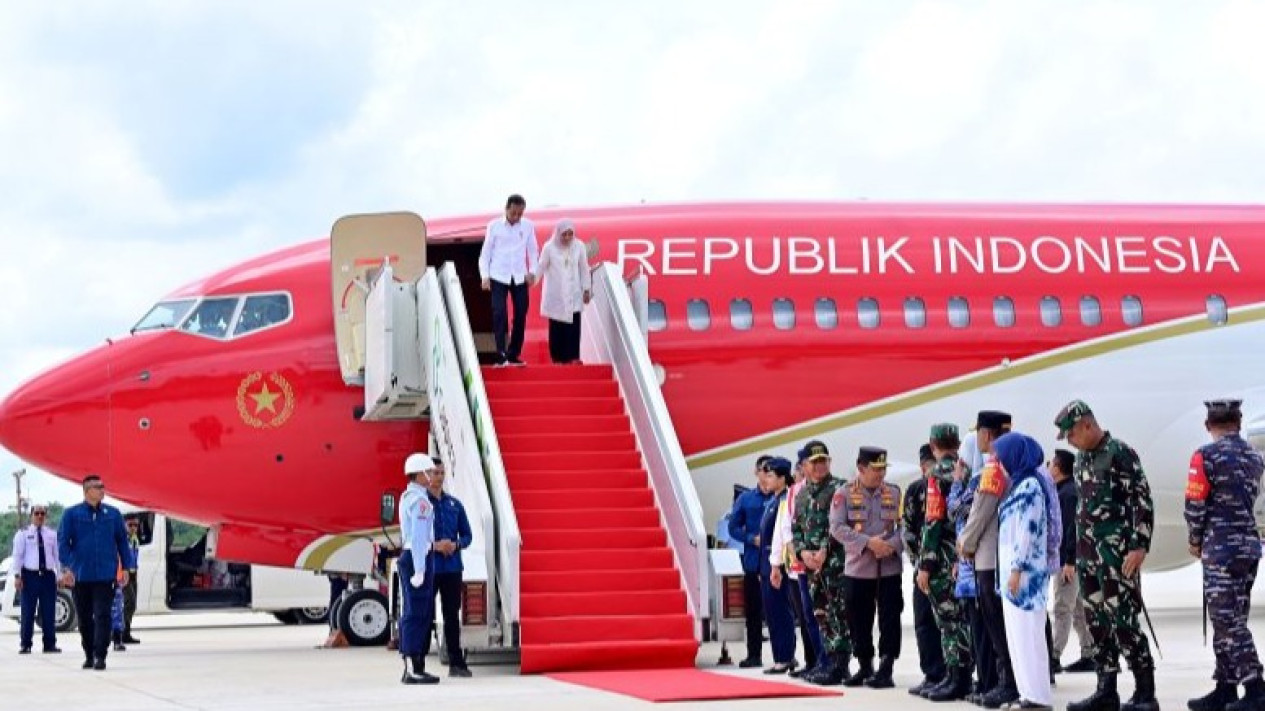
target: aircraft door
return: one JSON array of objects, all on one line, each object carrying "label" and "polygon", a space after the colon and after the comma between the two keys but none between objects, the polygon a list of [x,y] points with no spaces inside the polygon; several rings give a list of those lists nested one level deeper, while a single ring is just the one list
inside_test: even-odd
[{"label": "aircraft door", "polygon": [[347,385],[364,385],[366,349],[365,302],[374,279],[384,263],[390,264],[398,281],[411,284],[420,278],[426,267],[426,225],[421,217],[410,211],[343,216],[331,227],[330,240],[331,244],[332,302],[335,319],[335,334],[341,372]]}]

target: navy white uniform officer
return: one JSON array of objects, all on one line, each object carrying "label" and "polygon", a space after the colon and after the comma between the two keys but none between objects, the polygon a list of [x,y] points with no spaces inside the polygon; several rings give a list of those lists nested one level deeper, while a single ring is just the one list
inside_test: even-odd
[{"label": "navy white uniform officer", "polygon": [[37,505],[32,508],[30,525],[16,533],[13,546],[13,564],[18,570],[14,577],[16,590],[20,595],[20,654],[29,654],[33,643],[34,621],[37,606],[39,611],[44,653],[59,653],[56,643],[55,612],[57,581],[61,574],[56,532],[46,526],[47,508]]},{"label": "navy white uniform officer", "polygon": [[427,454],[415,453],[406,459],[404,470],[409,482],[400,500],[399,515],[404,549],[398,560],[398,571],[402,589],[403,613],[400,620],[400,634],[399,651],[404,660],[404,670],[401,681],[406,684],[437,684],[441,679],[425,672],[425,639],[430,633],[434,616],[434,571],[431,551],[434,538],[435,511],[426,488],[430,473],[436,468],[433,460]]}]

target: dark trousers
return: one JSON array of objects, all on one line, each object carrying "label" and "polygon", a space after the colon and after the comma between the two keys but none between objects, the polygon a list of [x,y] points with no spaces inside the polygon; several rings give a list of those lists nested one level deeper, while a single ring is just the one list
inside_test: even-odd
[{"label": "dark trousers", "polygon": [[976,570],[978,601],[983,622],[995,656],[995,665],[1000,681],[1012,687],[1016,684],[1008,651],[1002,606],[1002,600],[997,589],[997,570]]},{"label": "dark trousers", "polygon": [[115,581],[100,581],[94,582],[76,581],[72,591],[77,614],[82,647],[86,658],[105,660],[111,641],[111,609],[114,598]]},{"label": "dark trousers", "polygon": [[[808,669],[814,667],[817,661],[815,648],[810,633],[805,613],[804,602],[799,581],[786,576],[783,585],[791,587],[787,596],[800,636],[800,642],[804,649],[805,665]],[[812,621],[815,629],[815,620]]]},{"label": "dark trousers", "polygon": [[123,590],[123,595],[124,637],[131,637],[132,621],[137,605],[137,571],[130,571],[128,581]]},{"label": "dark trousers", "polygon": [[425,562],[428,572],[421,587],[414,587],[410,581],[415,571],[412,551],[405,551],[399,558],[397,566],[402,592],[403,612],[399,622],[400,632],[399,651],[402,656],[421,656],[427,647],[434,616],[434,592],[435,578],[431,556],[427,555]]},{"label": "dark trousers", "polygon": [[984,693],[996,687],[998,683],[998,671],[995,654],[983,618],[977,598],[963,598],[963,603],[967,610],[971,631],[977,681],[976,690],[980,693]]},{"label": "dark trousers", "polygon": [[[524,340],[527,311],[529,307],[529,289],[526,282],[510,285],[491,279],[492,314],[494,337],[498,353],[508,360],[516,360],[520,358]],[[507,295],[512,301],[514,310],[512,331],[507,348],[506,339],[509,322],[506,300]]]},{"label": "dark trousers", "polygon": [[873,632],[875,618],[877,613],[879,632],[878,650],[880,657],[898,658],[901,650],[901,629],[900,616],[903,609],[903,598],[900,575],[893,575],[876,579],[865,579],[845,577],[845,599],[847,622],[852,640],[854,654],[860,660],[872,660],[874,655]]},{"label": "dark trousers", "polygon": [[21,569],[20,574],[23,585],[20,598],[20,646],[24,648],[31,647],[33,642],[35,616],[38,607],[44,649],[56,647],[55,612],[57,589],[55,574],[50,570],[41,574],[33,570]]},{"label": "dark trousers", "polygon": [[761,576],[761,593],[765,618],[767,622],[774,664],[787,664],[794,660],[795,650],[795,622],[790,600],[789,592],[793,584],[789,577],[784,577],[780,588],[774,588],[767,576]]},{"label": "dark trousers", "polygon": [[811,669],[826,660],[821,631],[813,611],[808,571],[799,573],[798,582],[800,604],[803,615],[801,623],[801,633],[804,637],[806,664]]},{"label": "dark trousers", "polygon": [[915,584],[913,588],[913,609],[914,627],[919,657],[920,669],[926,679],[941,680],[946,674],[939,629],[936,624],[930,600]]},{"label": "dark trousers", "polygon": [[[457,572],[435,574],[435,593],[439,597],[443,616],[443,633],[450,666],[464,668],[465,662],[460,643],[460,619],[462,584],[462,572]],[[423,654],[429,654],[431,646],[431,635],[427,633],[423,646]]]},{"label": "dark trousers", "polygon": [[581,312],[575,312],[572,324],[565,322],[549,319],[549,346],[551,362],[562,364],[578,361],[580,357],[581,325]]},{"label": "dark trousers", "polygon": [[754,572],[746,572],[744,576],[744,610],[746,634],[747,659],[762,660],[763,624],[763,601],[761,593],[761,584],[759,574]]}]

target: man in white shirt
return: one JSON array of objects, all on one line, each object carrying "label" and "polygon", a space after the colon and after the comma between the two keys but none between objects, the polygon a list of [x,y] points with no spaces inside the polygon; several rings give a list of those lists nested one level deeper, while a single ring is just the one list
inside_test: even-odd
[{"label": "man in white shirt", "polygon": [[13,564],[16,568],[15,583],[16,591],[20,593],[20,654],[29,654],[32,649],[35,613],[39,609],[44,653],[59,653],[56,643],[55,616],[57,581],[61,574],[61,567],[56,532],[46,526],[47,507],[34,506],[31,515],[32,523],[16,533],[13,546]]},{"label": "man in white shirt", "polygon": [[[507,199],[504,217],[493,220],[488,224],[479,259],[479,267],[482,289],[491,292],[494,336],[498,353],[498,365],[525,365],[521,359],[529,300],[529,287],[536,283],[539,252],[533,222],[522,217],[526,204],[522,196],[514,194]],[[506,337],[509,326],[506,296],[512,298],[514,310],[512,330],[507,347]]]}]

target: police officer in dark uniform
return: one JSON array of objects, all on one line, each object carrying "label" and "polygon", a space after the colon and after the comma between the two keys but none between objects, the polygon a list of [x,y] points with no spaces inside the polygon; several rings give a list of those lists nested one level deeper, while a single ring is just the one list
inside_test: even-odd
[{"label": "police officer in dark uniform", "polygon": [[[1207,414],[1205,426],[1214,441],[1197,449],[1191,460],[1186,491],[1185,513],[1191,555],[1201,559],[1207,611],[1214,629],[1213,645],[1216,663],[1213,677],[1217,685],[1209,695],[1188,701],[1190,711],[1260,711],[1265,708],[1265,685],[1262,681],[1262,666],[1247,623],[1252,590],[1262,552],[1253,506],[1259,492],[1265,464],[1261,456],[1240,434],[1242,417],[1241,400],[1206,401]],[[1237,695],[1237,684],[1243,684],[1247,692],[1241,701]]]},{"label": "police officer in dark uniform", "polygon": [[[911,695],[918,696],[923,690],[940,684],[946,673],[939,632],[929,598],[914,581],[912,593],[914,628],[919,657],[919,665],[924,676],[921,682],[908,690]],[[912,572],[915,580],[919,571],[918,564],[921,554],[921,541],[924,522],[927,482],[926,476],[937,463],[929,443],[920,447],[919,460],[924,475],[907,485],[902,505],[902,531],[906,551],[912,566]]]}]

